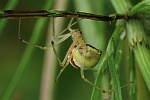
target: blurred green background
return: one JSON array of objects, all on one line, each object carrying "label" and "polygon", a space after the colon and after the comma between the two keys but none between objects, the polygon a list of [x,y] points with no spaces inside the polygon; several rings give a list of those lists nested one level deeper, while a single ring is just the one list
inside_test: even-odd
[{"label": "blurred green background", "polygon": [[[9,19],[8,22],[1,33],[0,34],[0,47],[1,45],[0,54],[0,97],[2,97],[6,91],[6,90],[14,75],[21,59],[27,45],[23,43],[18,40],[18,19]],[[40,95],[40,87],[42,74],[43,64],[44,51],[37,48],[33,48],[35,49],[31,59],[29,61],[21,79],[21,81],[18,85],[15,93],[13,96],[14,100],[38,100]],[[53,82],[55,85],[54,96],[54,100],[89,100],[92,92],[92,87],[83,81],[80,77],[80,71],[76,69],[69,65],[61,76],[58,82]],[[17,6],[13,9],[20,10],[39,10],[43,9],[43,7],[46,1],[41,0],[35,1],[27,0],[21,1],[21,0],[15,5]],[[31,37],[34,26],[37,19],[23,19],[21,25],[21,30],[22,36],[25,40],[29,41],[30,37]],[[47,29],[48,27],[49,19],[45,24],[45,28],[40,34],[41,38],[38,44],[45,45]],[[94,13],[101,14],[98,10],[106,9],[101,7],[99,7],[100,3],[103,3],[103,2],[99,2],[99,4],[97,4],[97,0],[88,3],[93,3],[92,7],[94,6],[93,10],[95,10],[96,11],[91,13]],[[72,1],[67,1],[67,5],[64,10],[72,11],[76,11],[75,7],[75,3]],[[68,41],[63,44],[65,44],[69,42],[68,46],[59,45],[61,46],[60,48],[63,56],[65,55],[66,51],[68,48],[71,41]],[[8,2],[8,1],[4,0],[0,0],[0,9],[2,10],[6,10],[4,8]],[[109,12],[112,8],[111,4],[109,3],[105,3],[103,4],[108,6],[106,7],[111,9],[107,9],[108,14]],[[93,75],[90,71],[87,76],[89,78],[94,82],[93,77]],[[54,67],[57,67],[56,76],[61,68],[58,64],[57,66]],[[63,28],[65,28],[68,23],[69,22],[65,22]],[[109,39],[109,34],[105,38]],[[88,40],[94,41],[94,37],[92,40],[92,38]],[[89,34],[93,35],[96,33],[90,33]],[[65,49],[64,50],[63,52],[61,48]],[[57,5],[55,3],[55,1],[53,5]],[[102,22],[100,22],[104,24],[106,23]],[[84,11],[84,8],[83,10],[80,11]],[[56,29],[57,31],[57,26]]]},{"label": "blurred green background", "polygon": [[[18,19],[9,19],[7,24],[0,30],[0,100],[2,96],[3,96],[15,73],[21,60],[27,45],[23,43],[18,40]],[[31,56],[27,64],[20,81],[17,86],[16,90],[13,96],[12,100],[39,100],[41,91],[41,82],[43,73],[44,59],[45,55],[45,51],[41,50],[37,48],[34,48],[34,51]],[[69,65],[65,70],[57,82],[54,82],[56,78],[50,83],[54,84],[54,87],[52,100],[89,100],[92,92],[92,86],[84,82],[80,77],[80,71],[76,69]],[[86,20],[81,21],[87,23],[89,22],[93,24],[88,24],[83,26],[81,24],[74,26],[77,28],[81,28],[84,34],[84,37],[87,43],[92,45],[101,50],[104,51],[111,35],[113,31],[114,25],[116,23],[101,22]],[[115,12],[114,8],[109,0],[105,1],[105,0],[98,1],[98,0],[85,1],[77,0],[64,0],[66,4],[64,8],[58,10],[78,11],[91,12],[91,13],[108,15]],[[36,1],[26,0],[14,1],[16,6],[12,8],[7,9],[5,8],[9,0],[0,0],[0,10],[7,10],[11,9],[20,10],[41,10],[44,6],[47,1],[40,0]],[[21,25],[21,30],[22,36],[25,40],[29,41],[35,24],[38,19],[23,19]],[[40,38],[37,44],[45,45],[49,23],[49,18],[42,18],[48,20],[44,25],[43,29],[40,33]],[[69,39],[66,43],[65,41],[62,45],[60,44],[59,50],[62,60],[71,42]],[[87,72],[86,77],[94,82],[94,76],[91,71]],[[51,0],[52,6],[49,10],[53,9],[57,4],[60,0]],[[56,61],[56,72],[54,76],[56,77],[59,72],[61,68]],[[62,23],[62,31],[66,27],[70,19]],[[130,81],[126,79],[126,75],[124,73],[123,80],[123,85]],[[126,73],[123,68],[122,70],[125,73]],[[132,3],[139,2],[137,1]],[[93,25],[95,26],[89,26]],[[56,29],[57,31],[57,26]]]}]

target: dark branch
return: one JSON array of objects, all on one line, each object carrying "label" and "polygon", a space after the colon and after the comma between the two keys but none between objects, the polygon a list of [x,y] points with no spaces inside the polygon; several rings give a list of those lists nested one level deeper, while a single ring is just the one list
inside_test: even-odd
[{"label": "dark branch", "polygon": [[90,13],[80,12],[68,11],[64,11],[50,10],[52,11],[44,10],[6,10],[4,11],[0,11],[0,19],[3,18],[10,18],[14,19],[21,18],[34,18],[49,17],[59,17],[74,18],[79,18],[88,19],[102,21],[113,21],[119,19],[125,19],[128,17],[124,15],[105,16],[101,15],[99,15]]}]

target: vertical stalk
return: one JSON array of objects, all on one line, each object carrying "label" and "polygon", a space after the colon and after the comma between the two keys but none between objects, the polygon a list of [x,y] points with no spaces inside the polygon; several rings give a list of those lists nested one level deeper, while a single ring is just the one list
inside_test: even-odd
[{"label": "vertical stalk", "polygon": [[[25,51],[19,64],[14,76],[13,77],[13,78],[4,95],[2,99],[3,100],[10,100],[16,89],[18,84],[19,84],[20,81],[26,68],[29,61],[32,57],[33,52],[35,47],[27,46],[26,50]],[[33,32],[32,36],[30,40],[30,43],[32,40],[32,43],[35,43],[39,40],[40,36],[40,32],[42,31],[42,27],[44,27],[44,22],[45,24],[46,19],[42,20],[43,19],[39,19],[36,24],[33,30]],[[48,9],[52,7],[52,2],[48,0],[45,4],[43,8],[46,9]]]},{"label": "vertical stalk", "polygon": [[[45,55],[42,76],[41,87],[40,96],[40,100],[54,100],[54,95],[55,91],[54,93],[55,81],[55,74],[57,67],[60,67],[55,65],[58,65],[55,63],[58,63],[56,59],[56,56],[55,56],[52,48],[51,48],[45,52]],[[47,36],[47,44],[49,45],[51,43],[53,30],[52,27],[53,27],[52,25],[54,24],[55,27],[53,28],[57,29],[57,33],[58,31],[59,33],[62,28],[63,24],[63,20],[57,19],[58,20],[54,19],[55,20],[53,24],[53,21],[50,21],[49,26],[49,30]],[[52,9],[57,9],[59,10],[64,9],[68,6],[67,5],[68,0],[55,0],[54,8]],[[55,34],[57,34],[56,32]],[[57,49],[59,49],[58,47]]]}]

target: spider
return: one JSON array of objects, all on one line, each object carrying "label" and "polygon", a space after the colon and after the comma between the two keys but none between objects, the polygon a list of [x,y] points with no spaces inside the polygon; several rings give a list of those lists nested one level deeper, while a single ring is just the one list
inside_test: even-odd
[{"label": "spider", "polygon": [[[19,20],[19,24],[18,37],[20,41],[30,45],[34,46],[43,50],[46,50],[52,47],[57,59],[60,66],[62,66],[62,68],[59,73],[57,77],[56,78],[56,82],[60,76],[65,69],[69,64],[69,63],[74,67],[80,70],[81,77],[84,81],[88,83],[92,86],[101,91],[104,93],[106,92],[110,92],[113,90],[105,90],[95,85],[85,77],[84,72],[84,70],[90,70],[94,67],[96,66],[100,59],[100,57],[102,53],[102,51],[97,49],[94,47],[88,44],[86,44],[82,36],[82,32],[78,29],[73,29],[70,27],[77,23],[77,22],[72,23],[73,21],[73,20],[72,18],[68,25],[68,27],[57,36],[55,35],[54,28],[54,24],[53,27],[53,35],[54,39],[51,41],[51,45],[47,46],[41,46],[30,43],[22,39],[20,31],[20,26],[21,20]],[[66,39],[70,37],[71,37],[72,41],[73,41],[66,54],[63,60],[62,62],[57,54],[55,47],[55,45],[59,44],[66,40]],[[69,30],[69,33],[65,34],[62,34],[67,30]],[[53,24],[54,22],[54,17],[53,19]]]}]

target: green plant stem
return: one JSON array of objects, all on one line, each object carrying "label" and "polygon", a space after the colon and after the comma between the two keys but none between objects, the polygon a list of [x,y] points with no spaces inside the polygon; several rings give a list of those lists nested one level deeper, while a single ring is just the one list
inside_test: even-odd
[{"label": "green plant stem", "polygon": [[[111,44],[113,43],[117,43],[116,42],[119,38],[120,34],[122,31],[124,27],[124,22],[121,21],[117,23],[116,26],[116,27],[113,34],[110,39],[106,50],[102,56],[99,64],[100,70],[98,72],[99,74],[95,81],[95,83],[98,87],[101,82],[101,80],[103,76],[105,70],[107,66],[106,65],[110,56],[112,55],[113,51],[114,50],[110,48],[115,44]],[[94,88],[93,87],[92,97],[91,95],[91,100],[97,100],[97,97],[98,99],[100,94],[99,91]]]},{"label": "green plant stem", "polygon": [[134,83],[131,83],[130,88],[130,90],[131,100],[137,100],[137,94],[136,81],[135,69],[134,65],[135,66],[134,60],[134,56],[132,51],[130,49],[129,56],[129,66],[130,78],[130,82],[132,82]]},{"label": "green plant stem", "polygon": [[132,6],[129,0],[110,0],[112,3],[114,7],[117,12],[117,13],[122,14],[126,14],[131,6]]},{"label": "green plant stem", "polygon": [[150,50],[147,49],[144,43],[140,44],[141,43],[137,43],[137,45],[134,50],[136,61],[141,72],[144,79],[149,90],[150,92],[150,60],[149,62],[150,56]]},{"label": "green plant stem", "polygon": [[129,12],[128,14],[129,16],[133,16],[134,14],[141,13],[145,13],[149,14],[150,5],[150,1],[148,0],[143,0],[134,6],[132,8]]},{"label": "green plant stem", "polygon": [[[115,65],[114,55],[112,52],[112,54],[108,60],[108,62],[109,68],[113,83],[114,91],[113,89],[114,95],[113,99],[116,100],[122,100],[121,88],[119,87],[121,87],[120,84],[119,77],[117,72],[117,68],[116,70]],[[113,47],[112,48],[113,50]]]}]

